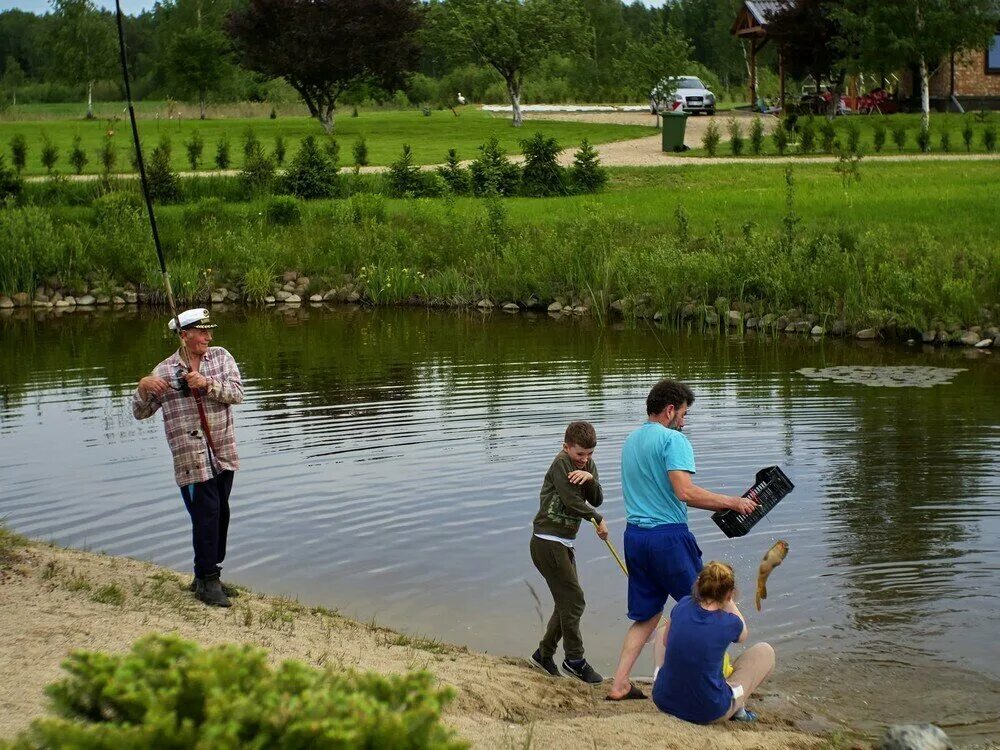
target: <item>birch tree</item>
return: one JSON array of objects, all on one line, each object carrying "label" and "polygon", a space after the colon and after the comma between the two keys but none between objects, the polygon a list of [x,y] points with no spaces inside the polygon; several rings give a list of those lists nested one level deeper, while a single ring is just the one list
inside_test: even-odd
[{"label": "birch tree", "polygon": [[97,81],[114,77],[117,68],[116,43],[113,20],[109,13],[99,12],[91,0],[52,0],[54,29],[52,35],[55,71],[57,77],[72,84],[85,84],[87,88],[87,119],[93,119],[93,87]]}]

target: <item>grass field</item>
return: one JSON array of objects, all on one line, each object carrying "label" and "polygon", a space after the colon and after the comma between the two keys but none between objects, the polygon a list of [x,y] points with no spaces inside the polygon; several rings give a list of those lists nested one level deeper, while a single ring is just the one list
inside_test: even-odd
[{"label": "grass field", "polygon": [[[576,147],[584,137],[595,143],[633,138],[654,134],[654,128],[645,126],[546,121],[533,122],[517,131],[506,118],[491,116],[471,108],[464,108],[457,117],[447,110],[436,110],[426,117],[418,110],[386,110],[362,111],[356,119],[346,110],[337,117],[334,136],[340,147],[340,165],[352,164],[352,146],[362,136],[366,139],[369,162],[374,165],[387,165],[399,157],[404,144],[410,144],[417,164],[443,163],[450,148],[457,148],[460,158],[475,158],[480,146],[491,136],[497,136],[509,153],[520,152],[519,141],[540,130],[566,147]],[[230,143],[231,168],[241,168],[243,160],[242,142],[250,128],[270,153],[277,135],[284,137],[288,159],[294,154],[301,139],[310,133],[323,140],[326,136],[317,121],[306,117],[193,120],[142,119],[138,125],[146,155],[166,136],[172,142],[172,165],[177,170],[189,170],[185,145],[193,132],[199,132],[205,143],[201,169],[213,169],[217,143],[227,135]],[[73,171],[69,161],[73,138],[78,135],[89,160],[83,173],[100,173],[98,153],[110,128],[107,120],[80,120],[52,119],[33,122],[24,121],[0,122],[0,151],[11,164],[10,141],[15,134],[23,134],[28,144],[26,175],[46,174],[40,156],[44,139],[48,138],[60,151],[56,170],[65,174]],[[126,116],[111,125],[117,153],[116,171],[131,171],[131,131]]]},{"label": "grass field", "polygon": [[[869,156],[878,153],[875,143],[875,132],[880,126],[886,132],[880,154],[920,154],[921,150],[918,140],[921,124],[920,114],[896,114],[887,116],[874,115],[870,116],[856,115],[836,118],[833,122],[837,150],[849,148],[852,130],[856,131],[858,149]],[[988,150],[984,142],[984,133],[991,127],[995,133],[1000,130],[1000,112],[959,114],[955,113],[932,113],[930,120],[930,153],[967,153],[962,131],[968,126],[972,132],[971,153],[983,153]],[[801,146],[802,129],[810,118],[798,117],[796,132],[789,133],[787,155],[811,155],[823,152],[823,135],[821,129],[827,121],[823,116],[812,117],[815,140],[811,150],[804,152]],[[729,117],[717,116],[716,121],[722,140],[716,151],[716,156],[732,156],[729,129]],[[746,158],[760,158],[751,154],[749,139],[750,120],[741,118],[739,122],[744,140],[742,155]],[[770,156],[778,154],[773,137],[766,134],[761,155]],[[690,157],[709,156],[705,148],[696,148],[684,153]],[[894,139],[894,132],[899,127],[906,135],[901,149]],[[948,149],[944,148],[942,141],[943,133],[948,141]]]}]

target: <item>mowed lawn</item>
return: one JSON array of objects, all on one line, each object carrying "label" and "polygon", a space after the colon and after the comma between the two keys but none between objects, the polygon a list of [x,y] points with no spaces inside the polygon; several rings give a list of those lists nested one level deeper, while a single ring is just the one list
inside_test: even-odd
[{"label": "mowed lawn", "polygon": [[[510,154],[521,152],[520,142],[538,131],[555,138],[562,147],[576,147],[586,137],[592,144],[655,135],[655,128],[648,126],[535,120],[516,130],[508,118],[491,116],[471,107],[458,109],[458,116],[447,110],[433,110],[425,117],[420,110],[364,111],[354,118],[346,108],[337,116],[333,136],[340,148],[340,166],[353,164],[352,146],[362,137],[366,140],[370,165],[386,165],[399,158],[404,144],[410,144],[417,164],[444,163],[449,149],[456,149],[460,159],[476,158],[480,146],[493,135]],[[286,162],[293,157],[302,138],[312,135],[324,143],[327,137],[317,120],[302,117],[196,120],[139,119],[139,129],[146,157],[163,138],[170,138],[173,169],[190,170],[185,144],[197,131],[205,142],[200,170],[216,169],[214,160],[218,143],[228,136],[230,147],[230,168],[239,169],[243,163],[243,143],[251,129],[269,154],[274,149],[276,136],[283,137],[287,151]],[[0,150],[9,166],[11,162],[10,140],[21,133],[27,141],[27,163],[24,175],[46,174],[40,157],[46,137],[60,152],[55,170],[65,175],[74,171],[69,160],[73,140],[77,135],[89,160],[83,173],[101,172],[99,152],[110,129],[108,120],[49,120],[0,122]],[[133,171],[131,129],[126,116],[109,124],[117,154],[116,172]]]}]

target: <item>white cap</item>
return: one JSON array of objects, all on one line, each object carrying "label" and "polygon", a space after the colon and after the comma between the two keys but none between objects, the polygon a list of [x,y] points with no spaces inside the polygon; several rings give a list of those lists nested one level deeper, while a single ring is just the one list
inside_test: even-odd
[{"label": "white cap", "polygon": [[[182,311],[178,316],[182,330],[191,328],[204,329],[209,329],[217,327],[210,320],[209,311],[204,308],[196,308]],[[168,323],[168,328],[172,331],[176,331],[176,319],[171,317]]]}]

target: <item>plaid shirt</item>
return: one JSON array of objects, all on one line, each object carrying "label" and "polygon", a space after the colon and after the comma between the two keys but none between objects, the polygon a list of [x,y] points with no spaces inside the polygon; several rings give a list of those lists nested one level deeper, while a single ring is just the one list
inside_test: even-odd
[{"label": "plaid shirt", "polygon": [[[180,389],[181,375],[189,369],[183,364],[178,351],[159,364],[151,374],[167,381],[173,389],[159,397],[151,393],[143,395],[137,387],[132,399],[133,416],[140,420],[149,418],[162,408],[166,435],[173,458],[176,483],[181,487],[210,479],[213,475],[195,399],[182,393]],[[202,359],[198,372],[209,380],[209,386],[202,390],[202,400],[215,451],[216,470],[238,470],[239,462],[236,447],[231,405],[242,403],[244,393],[239,371],[233,356],[223,347],[210,347]]]}]

